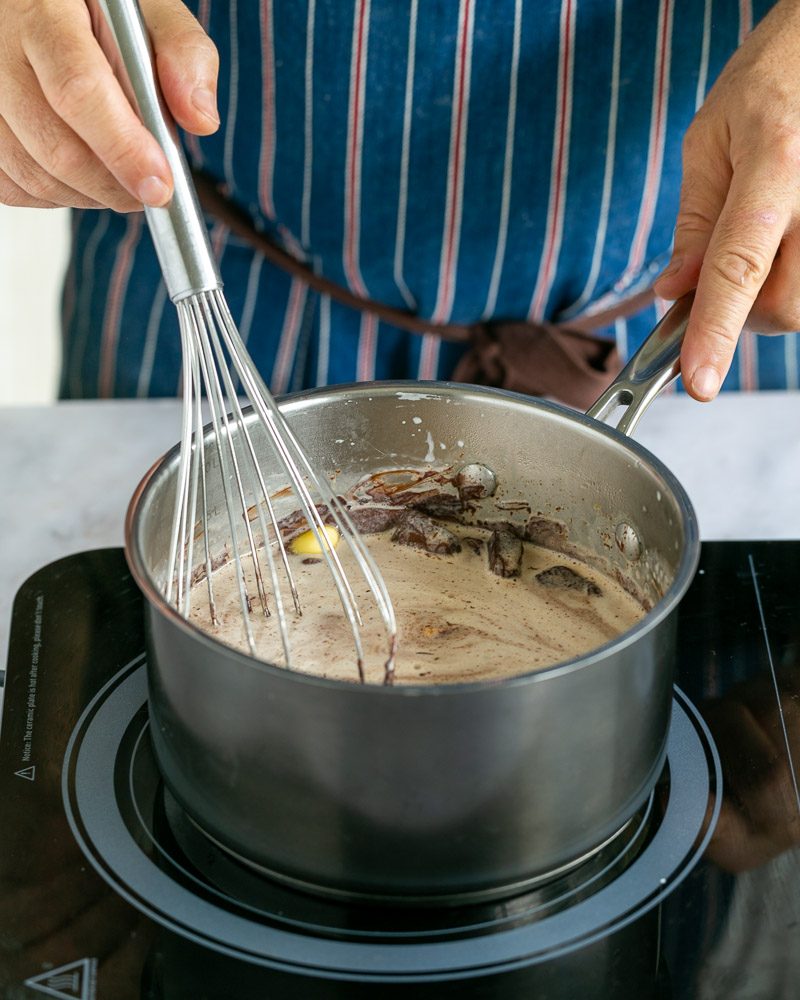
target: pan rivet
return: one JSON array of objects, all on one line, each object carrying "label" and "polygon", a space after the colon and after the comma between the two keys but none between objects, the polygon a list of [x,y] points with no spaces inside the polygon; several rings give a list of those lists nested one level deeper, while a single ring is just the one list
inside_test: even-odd
[{"label": "pan rivet", "polygon": [[492,469],[482,463],[470,463],[460,468],[453,481],[463,501],[478,499],[494,495],[497,486],[497,478]]},{"label": "pan rivet", "polygon": [[625,557],[631,561],[636,561],[642,556],[642,545],[637,532],[632,526],[625,522],[620,522],[615,529],[615,539],[618,547]]}]

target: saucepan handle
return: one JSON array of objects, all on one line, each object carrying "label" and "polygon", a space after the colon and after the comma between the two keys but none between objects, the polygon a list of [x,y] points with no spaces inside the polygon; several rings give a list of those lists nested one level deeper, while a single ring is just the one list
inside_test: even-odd
[{"label": "saucepan handle", "polygon": [[695,293],[691,292],[674,303],[614,381],[587,411],[588,416],[602,421],[613,410],[620,406],[627,407],[616,427],[622,434],[631,435],[644,411],[663,389],[677,378],[680,373],[680,354]]}]

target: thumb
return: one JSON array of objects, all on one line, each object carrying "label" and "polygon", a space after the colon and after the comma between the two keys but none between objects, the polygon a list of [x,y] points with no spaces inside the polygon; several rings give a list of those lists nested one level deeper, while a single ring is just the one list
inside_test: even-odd
[{"label": "thumb", "polygon": [[713,170],[707,148],[701,153],[690,140],[689,132],[684,145],[684,169],[680,195],[680,205],[675,228],[673,252],[669,263],[655,283],[655,293],[662,298],[673,301],[696,287],[704,257],[720,214],[724,206],[731,179],[729,163],[717,161],[717,169]]},{"label": "thumb", "polygon": [[141,0],[141,10],[152,40],[158,76],[165,102],[178,124],[192,134],[205,135],[215,132],[219,126],[216,97],[219,60],[216,47],[198,22],[180,0]]}]

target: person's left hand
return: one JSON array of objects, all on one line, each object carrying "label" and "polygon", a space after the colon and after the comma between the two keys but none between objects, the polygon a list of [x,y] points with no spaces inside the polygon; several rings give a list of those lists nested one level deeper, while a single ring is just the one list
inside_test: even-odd
[{"label": "person's left hand", "polygon": [[658,296],[674,300],[693,288],[697,290],[680,359],[685,388],[696,400],[714,399],[729,368],[740,333],[745,326],[759,332],[774,333],[800,330],[800,75],[800,5],[794,0],[780,0],[731,58],[685,135],[683,150],[683,178],[672,259],[655,286]]}]

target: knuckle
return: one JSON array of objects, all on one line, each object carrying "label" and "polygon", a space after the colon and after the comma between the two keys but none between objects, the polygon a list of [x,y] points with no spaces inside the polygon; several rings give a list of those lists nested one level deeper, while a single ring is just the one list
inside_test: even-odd
[{"label": "knuckle", "polygon": [[49,155],[48,162],[51,172],[56,176],[62,178],[74,178],[86,170],[88,155],[86,149],[78,142],[63,138],[52,146]]},{"label": "knuckle", "polygon": [[734,246],[720,248],[714,255],[709,262],[714,274],[727,285],[734,287],[741,292],[751,292],[760,288],[766,278],[769,268],[767,260],[761,255],[752,250]]},{"label": "knuckle", "polygon": [[777,332],[796,332],[800,331],[800,301],[793,301],[795,302],[785,304],[774,316],[771,328]]},{"label": "knuckle", "polygon": [[708,143],[708,132],[705,112],[701,109],[697,113],[685,132],[682,141],[682,152],[684,159],[691,159],[706,150]]},{"label": "knuckle", "polygon": [[121,132],[111,139],[103,154],[102,159],[113,173],[120,172],[128,173],[135,167],[142,149],[142,144],[139,138],[132,135],[127,132]]},{"label": "knuckle", "polygon": [[80,114],[95,103],[99,85],[99,81],[95,75],[83,69],[74,69],[64,74],[56,83],[53,90],[51,101],[53,107],[61,115],[68,118]]},{"label": "knuckle", "polygon": [[800,331],[800,293],[779,299],[773,297],[765,298],[759,297],[749,323],[753,328],[766,333],[793,332]]},{"label": "knuckle", "polygon": [[181,29],[174,38],[174,43],[176,47],[192,52],[205,59],[218,60],[218,52],[215,44],[202,28],[196,25]]},{"label": "knuckle", "polygon": [[720,214],[719,191],[718,187],[711,183],[707,174],[693,169],[686,169],[681,184],[679,215],[676,221],[676,233],[696,234],[701,233],[708,238],[715,227]]},{"label": "knuckle", "polygon": [[113,144],[103,159],[110,172],[124,182],[127,178],[138,177],[141,172],[138,168],[139,159],[141,151],[141,144],[128,139],[121,139]]},{"label": "knuckle", "polygon": [[40,5],[36,4],[36,0],[16,0],[16,9],[15,14],[18,19],[18,23],[22,32],[29,34],[39,28],[41,17]]},{"label": "knuckle", "polygon": [[791,171],[794,176],[800,164],[800,130],[784,128],[776,134],[773,140],[772,156],[776,165],[780,168]]},{"label": "knuckle", "polygon": [[30,199],[24,191],[16,185],[6,179],[0,178],[0,203],[10,207],[21,207],[27,205]]},{"label": "knuckle", "polygon": [[685,241],[685,238],[701,235],[708,236],[713,229],[715,221],[710,212],[705,212],[697,206],[682,209],[675,226],[675,235],[676,241]]},{"label": "knuckle", "polygon": [[18,161],[16,165],[15,180],[28,194],[37,199],[49,200],[52,196],[53,179],[41,169],[23,161]]},{"label": "knuckle", "polygon": [[0,179],[0,204],[12,207],[56,207],[56,203],[46,198],[38,198],[4,175]]},{"label": "knuckle", "polygon": [[705,350],[716,360],[729,358],[732,354],[739,337],[741,330],[723,326],[718,324],[714,325],[704,325],[703,338]]},{"label": "knuckle", "polygon": [[165,63],[178,76],[214,81],[217,77],[219,69],[219,54],[216,46],[200,26],[184,28],[172,37],[168,48],[162,49],[158,54],[159,66]]}]

